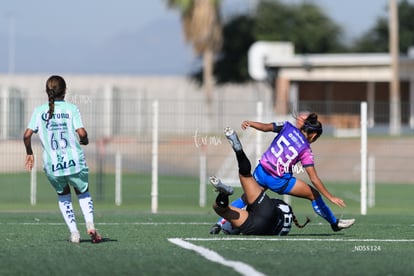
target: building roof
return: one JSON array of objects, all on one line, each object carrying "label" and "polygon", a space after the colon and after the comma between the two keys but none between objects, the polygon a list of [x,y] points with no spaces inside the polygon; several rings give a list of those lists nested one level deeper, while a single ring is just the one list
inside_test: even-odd
[{"label": "building roof", "polygon": [[[268,42],[260,41],[253,44],[249,51],[249,73],[252,78],[259,81],[267,79],[270,73],[276,71],[279,77],[284,77],[294,81],[360,81],[389,82],[392,76],[391,65],[392,61],[390,53],[350,53],[328,54],[312,54],[300,55],[294,54],[293,44],[289,42]],[[399,60],[399,69],[400,79],[410,80],[414,74],[414,58],[411,56],[401,56]]]}]

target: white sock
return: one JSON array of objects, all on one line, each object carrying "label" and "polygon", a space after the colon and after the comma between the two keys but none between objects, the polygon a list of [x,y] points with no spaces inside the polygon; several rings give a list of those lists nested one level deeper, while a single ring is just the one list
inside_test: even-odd
[{"label": "white sock", "polygon": [[71,233],[72,232],[77,232],[78,230],[76,222],[75,215],[71,199],[71,194],[66,194],[68,195],[58,195],[58,202],[59,208],[64,219]]},{"label": "white sock", "polygon": [[94,220],[94,208],[92,199],[88,191],[84,193],[78,195],[79,204],[82,211],[84,217],[85,223],[91,223],[93,226]]}]

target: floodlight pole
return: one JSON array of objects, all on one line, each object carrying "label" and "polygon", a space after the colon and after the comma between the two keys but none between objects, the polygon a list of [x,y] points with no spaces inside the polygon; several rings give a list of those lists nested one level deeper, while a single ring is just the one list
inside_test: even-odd
[{"label": "floodlight pole", "polygon": [[362,102],[360,106],[361,110],[360,109],[361,119],[360,125],[361,131],[361,173],[360,185],[361,207],[361,215],[367,215],[367,102]]},{"label": "floodlight pole", "polygon": [[391,59],[391,69],[390,92],[390,135],[400,135],[401,131],[401,114],[400,101],[399,68],[399,51],[398,20],[398,9],[396,0],[389,0],[389,48]]},{"label": "floodlight pole", "polygon": [[120,153],[118,152],[117,151],[115,158],[115,202],[116,206],[120,206],[122,202],[122,157]]},{"label": "floodlight pole", "polygon": [[154,214],[158,212],[158,131],[159,131],[158,127],[159,121],[158,123],[159,113],[159,105],[157,100],[155,100],[152,105],[153,110],[153,114],[152,147],[152,173],[151,196],[151,212]]}]

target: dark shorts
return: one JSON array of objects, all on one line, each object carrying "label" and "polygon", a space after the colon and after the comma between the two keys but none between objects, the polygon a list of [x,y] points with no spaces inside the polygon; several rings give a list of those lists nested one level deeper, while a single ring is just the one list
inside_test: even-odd
[{"label": "dark shorts", "polygon": [[247,206],[247,211],[250,213],[247,219],[240,227],[240,233],[247,235],[279,235],[280,232],[283,225],[283,221],[284,217],[282,212],[277,206],[272,199],[269,198],[267,194],[263,191],[253,204]]}]

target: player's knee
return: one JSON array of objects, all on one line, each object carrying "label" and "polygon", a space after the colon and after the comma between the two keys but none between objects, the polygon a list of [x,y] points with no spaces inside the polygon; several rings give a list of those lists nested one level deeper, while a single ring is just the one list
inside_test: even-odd
[{"label": "player's knee", "polygon": [[249,161],[247,159],[247,162],[243,162],[239,163],[239,174],[245,177],[249,177],[252,176],[251,171],[251,165]]},{"label": "player's knee", "polygon": [[310,201],[311,200],[315,200],[319,198],[320,197],[321,197],[320,193],[315,189],[313,188],[312,187],[311,192],[309,196]]},{"label": "player's knee", "polygon": [[225,212],[227,208],[224,208],[217,205],[217,203],[214,203],[213,205],[213,209],[217,215],[220,215],[218,216],[223,217],[223,215]]},{"label": "player's knee", "polygon": [[252,175],[249,171],[249,173],[244,172],[240,170],[239,169],[239,174],[244,177],[252,177]]},{"label": "player's knee", "polygon": [[63,191],[61,192],[56,193],[59,195],[65,195],[70,194],[70,189],[69,185],[66,185],[63,189]]}]

